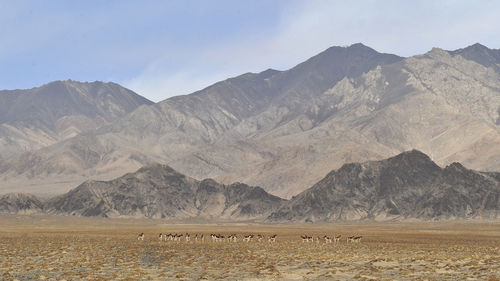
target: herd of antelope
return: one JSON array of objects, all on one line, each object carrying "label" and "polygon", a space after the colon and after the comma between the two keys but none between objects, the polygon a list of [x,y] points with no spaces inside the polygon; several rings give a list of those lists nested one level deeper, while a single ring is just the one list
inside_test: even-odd
[{"label": "herd of antelope", "polygon": [[[305,243],[313,242],[320,243],[323,239],[326,244],[333,243],[339,243],[341,239],[342,235],[338,235],[330,237],[326,235],[322,237],[318,236],[315,238],[312,236],[305,235],[301,235],[302,242]],[[349,236],[345,239],[347,243],[360,243],[363,237],[361,236]]]},{"label": "herd of antelope", "polygon": [[[179,241],[192,242],[190,241],[199,242],[205,242],[205,234],[194,234],[194,236],[188,233],[183,234],[171,233],[167,234],[161,233],[158,236],[159,241]],[[271,235],[266,238],[264,235],[258,234],[256,235],[252,234],[247,235],[243,235],[240,239],[244,242],[249,242],[254,240],[260,242],[266,240],[271,243],[276,242],[277,236],[276,234]],[[236,242],[239,240],[239,236],[236,234],[231,234],[226,237],[226,236],[219,234],[210,234],[211,240],[213,242]],[[140,233],[137,238],[137,240],[144,240],[145,235],[144,233]]]},{"label": "herd of antelope", "polygon": [[[182,234],[170,233],[168,234],[160,233],[158,237],[159,241],[179,241],[192,242],[190,241],[199,242],[204,242],[205,238],[204,234],[194,234],[193,238],[192,235],[188,233]],[[306,235],[301,235],[300,237],[303,243],[307,243],[314,242],[319,243],[322,241],[327,244],[332,243],[340,243],[342,236],[338,235],[330,237],[326,235],[322,237],[318,236],[315,237]],[[264,235],[260,234],[255,235],[253,234],[249,234],[241,236],[241,241],[245,242],[249,242],[254,241],[261,242],[265,241],[272,243],[276,242],[277,238],[276,234],[271,235],[266,238]],[[238,242],[240,237],[236,234],[231,234],[226,236],[219,234],[213,234],[213,232],[210,236],[212,242]],[[347,243],[360,243],[363,237],[361,236],[349,236],[345,238]],[[144,240],[145,235],[144,233],[140,233],[137,238],[139,240]]]}]

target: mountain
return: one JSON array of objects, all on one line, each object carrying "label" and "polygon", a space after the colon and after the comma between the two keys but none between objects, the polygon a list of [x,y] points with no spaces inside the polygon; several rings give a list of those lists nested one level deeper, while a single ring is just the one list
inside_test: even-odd
[{"label": "mountain", "polygon": [[[152,106],[143,106],[109,125],[96,130],[41,149],[12,157],[0,164],[0,176],[4,179],[3,190],[16,191],[20,186],[24,186],[31,192],[37,192],[43,188],[47,192],[60,192],[88,178],[108,180],[125,171],[131,171],[153,162],[167,163],[180,171],[200,179],[232,172],[232,164],[225,159],[226,155],[216,152],[224,163],[203,154],[204,149],[210,146],[219,144],[223,147],[232,143],[239,147],[238,141],[243,141],[243,153],[247,150],[246,140],[260,130],[261,124],[246,123],[237,127],[244,120],[253,118],[257,115],[278,111],[279,116],[270,116],[263,126],[278,126],[277,122],[285,123],[287,119],[291,120],[305,103],[313,96],[317,96],[346,76],[355,76],[374,68],[378,65],[396,62],[402,58],[388,54],[381,54],[372,49],[361,44],[356,44],[348,48],[333,47],[288,71],[267,70],[257,74],[249,73],[220,82],[190,95],[174,97]],[[270,160],[271,155],[260,149],[248,152],[249,156],[259,163]],[[233,182],[230,178],[225,183]]]},{"label": "mountain", "polygon": [[167,164],[183,174],[198,179],[209,178],[227,184],[238,181],[263,188],[270,193],[287,198],[294,196],[323,178],[330,170],[340,168],[344,163],[383,159],[411,149],[417,149],[430,156],[440,167],[459,162],[472,169],[492,172],[499,171],[500,163],[500,75],[497,71],[496,51],[477,44],[454,52],[435,48],[424,54],[406,58],[380,53],[360,43],[347,47],[333,47],[286,71],[267,70],[260,73],[249,73],[217,83],[193,94],[171,98],[151,106],[143,106],[105,126],[28,153],[14,155],[0,163],[1,192],[21,191],[62,193],[87,179],[108,180],[154,162]]},{"label": "mountain", "polygon": [[0,160],[20,152],[31,151],[53,144],[81,133],[96,129],[102,125],[107,124],[127,114],[142,105],[150,105],[152,102],[117,84],[99,82],[85,83],[69,80],[65,81],[55,81],[39,87],[25,90],[0,90]]},{"label": "mountain", "polygon": [[80,216],[91,216],[114,217],[120,216],[158,218],[174,218],[179,219],[192,218],[245,220],[265,217],[278,208],[285,200],[269,194],[259,187],[253,187],[240,183],[236,183],[229,185],[222,185],[210,179],[200,181],[187,177],[164,165],[154,164],[141,168],[137,172],[127,174],[111,181],[87,181],[76,188],[65,194],[51,199],[47,202],[46,211],[55,214],[68,214]]},{"label": "mountain", "polygon": [[174,219],[196,219],[220,221],[264,220],[268,222],[309,222],[409,220],[496,219],[500,216],[500,173],[475,171],[466,168],[459,163],[453,163],[442,169],[421,151],[411,150],[383,160],[344,164],[340,169],[332,171],[317,183],[288,201],[269,194],[261,188],[239,183],[227,185],[220,184],[211,179],[199,181],[181,174],[166,165],[153,164],[110,181],[87,181],[65,194],[42,201],[34,196],[26,194],[7,194],[0,197],[0,213],[30,214],[35,213],[45,213],[57,215]]},{"label": "mountain", "polygon": [[35,196],[29,194],[17,193],[11,193],[0,196],[0,213],[21,214],[27,214],[38,213],[43,212],[44,207],[44,203],[40,199]]},{"label": "mountain", "polygon": [[490,219],[497,219],[500,215],[500,173],[484,173],[467,169],[457,162],[442,168],[435,164],[428,156],[417,150],[412,150],[384,160],[345,164],[339,169],[331,172],[315,185],[295,197],[268,218],[269,221],[315,222],[320,221],[378,220],[417,219],[427,220],[479,218]]}]

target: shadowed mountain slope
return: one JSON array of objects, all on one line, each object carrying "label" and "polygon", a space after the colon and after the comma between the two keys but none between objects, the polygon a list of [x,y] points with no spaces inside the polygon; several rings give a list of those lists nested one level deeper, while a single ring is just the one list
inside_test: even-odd
[{"label": "shadowed mountain slope", "polygon": [[454,163],[444,168],[440,168],[426,155],[418,151],[414,150],[406,152],[385,160],[360,163],[352,163],[343,165],[340,169],[333,171],[311,188],[297,195],[279,210],[271,215],[267,220],[274,221],[296,221],[300,222],[329,221],[407,219],[411,218],[427,220],[478,218],[495,219],[500,215],[500,184],[498,180],[500,173],[483,173],[467,169],[458,163]]},{"label": "shadowed mountain slope", "polygon": [[66,194],[54,198],[48,201],[46,209],[49,213],[78,215],[79,216],[98,216],[109,217],[122,216],[156,218],[174,218],[178,219],[193,218],[245,220],[265,217],[280,206],[285,200],[269,194],[259,187],[252,187],[239,183],[228,185],[222,185],[210,179],[198,181],[178,173],[168,166],[154,164],[140,169],[136,172],[128,174],[111,181],[87,181]]},{"label": "shadowed mountain slope", "polygon": [[5,194],[0,196],[0,213],[21,214],[26,214],[39,213],[43,212],[44,207],[44,203],[40,199],[35,196],[29,194],[17,193],[11,193]]}]

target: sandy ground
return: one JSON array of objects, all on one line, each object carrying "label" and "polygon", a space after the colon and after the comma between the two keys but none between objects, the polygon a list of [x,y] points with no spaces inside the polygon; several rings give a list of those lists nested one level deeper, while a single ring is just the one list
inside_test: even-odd
[{"label": "sandy ground", "polygon": [[[274,225],[250,224],[185,224],[151,220],[100,219],[36,216],[0,216],[0,280],[266,280],[500,280],[500,222],[479,222],[413,223]],[[158,241],[159,232],[166,233],[178,233],[205,234],[205,241]],[[340,243],[303,243],[299,237],[303,234],[317,236],[341,234],[343,238]],[[248,243],[241,241],[242,234],[279,235],[276,243],[252,241]],[[241,239],[237,242],[214,242],[208,237],[210,233],[237,234]],[[364,237],[361,243],[346,243],[345,236],[360,235]],[[137,241],[137,235],[141,232],[145,233],[145,241]]]}]

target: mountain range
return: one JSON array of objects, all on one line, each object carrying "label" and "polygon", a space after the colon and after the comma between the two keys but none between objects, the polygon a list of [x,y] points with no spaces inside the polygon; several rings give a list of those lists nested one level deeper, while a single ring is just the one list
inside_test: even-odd
[{"label": "mountain range", "polygon": [[289,200],[282,199],[268,193],[259,187],[252,187],[242,183],[220,184],[211,179],[199,181],[181,174],[166,165],[153,164],[110,181],[87,181],[67,193],[44,200],[28,194],[8,194],[0,197],[0,213],[46,213],[60,215],[176,219],[200,219],[211,221],[227,220],[232,221],[302,222],[377,221],[416,219],[421,220],[438,220],[479,218],[484,219],[497,219],[500,214],[500,173],[469,170],[457,162],[442,168],[435,164],[428,156],[417,150],[411,150],[384,160],[344,164],[340,169],[332,171],[316,184]]},{"label": "mountain range", "polygon": [[[258,73],[248,73],[222,81],[190,95],[173,97],[155,104],[142,100],[112,120],[108,119],[89,129],[49,142],[28,147],[25,151],[4,149],[9,152],[0,161],[0,193],[27,191],[38,194],[61,194],[87,180],[109,180],[153,163],[163,163],[194,179],[212,178],[227,185],[233,182],[244,182],[284,198],[292,198],[322,179],[324,175],[346,163],[379,160],[416,148],[428,155],[442,167],[458,161],[471,169],[496,172],[500,166],[500,51],[477,44],[453,52],[435,48],[425,54],[406,58],[378,52],[362,44],[355,44],[348,47],[333,47],[286,71],[268,70]],[[10,145],[18,146],[13,140]]]}]

